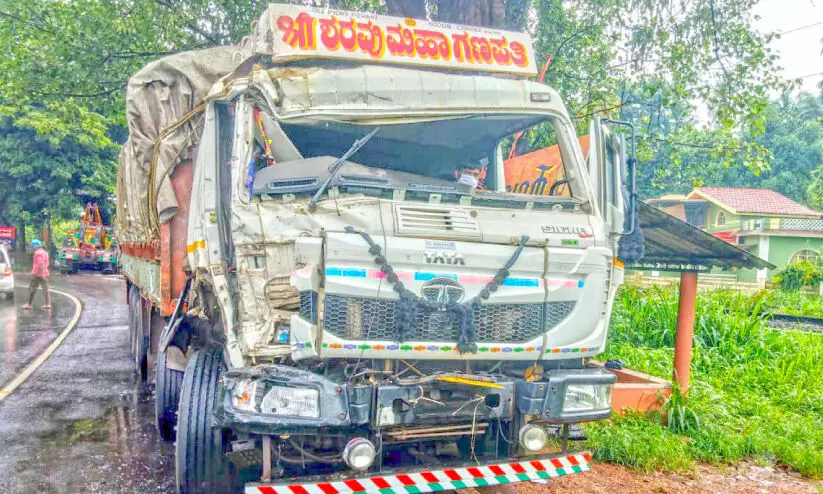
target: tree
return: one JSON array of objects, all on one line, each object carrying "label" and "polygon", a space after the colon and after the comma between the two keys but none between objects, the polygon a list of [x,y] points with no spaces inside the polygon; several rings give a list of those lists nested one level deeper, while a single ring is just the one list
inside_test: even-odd
[{"label": "tree", "polygon": [[[0,106],[0,182],[4,185],[0,190],[0,223],[18,225],[23,232],[26,224],[37,226],[37,230],[52,218],[79,218],[82,206],[78,198],[101,201],[114,192],[117,146],[106,137],[104,120],[97,114],[89,112],[69,100],[61,106],[28,107],[25,112]],[[62,114],[67,111],[77,112],[73,117]],[[78,122],[63,126],[61,122]]]},{"label": "tree", "polygon": [[[770,37],[752,29],[751,0],[709,0],[702,2],[680,2],[671,0],[296,0],[291,3],[309,3],[460,23],[530,31],[535,41],[538,65],[550,54],[553,59],[545,81],[559,90],[575,118],[580,133],[586,132],[588,119],[597,113],[615,117],[636,99],[629,95],[638,87],[649,84],[661,115],[698,103],[708,108],[712,118],[710,128],[700,134],[692,123],[678,120],[676,125],[656,129],[642,128],[640,138],[647,156],[668,154],[672,161],[681,161],[679,155],[706,151],[736,170],[741,164],[756,172],[766,169],[769,153],[758,136],[764,134],[769,91],[778,86],[774,56],[767,47]],[[150,60],[179,51],[239,42],[267,3],[259,0],[74,0],[66,3],[47,0],[5,0],[0,8],[0,74],[0,104],[15,116],[5,123],[14,135],[22,137],[33,131],[38,142],[55,138],[60,145],[49,144],[52,153],[74,143],[62,133],[68,128],[85,153],[99,153],[98,164],[110,163],[108,145],[87,146],[78,141],[90,135],[85,125],[94,114],[95,131],[118,143],[125,136],[123,89],[128,77]],[[21,115],[44,115],[37,128],[28,125]],[[544,145],[550,137],[537,133],[531,136],[532,145]],[[98,176],[113,177],[112,169]]]}]

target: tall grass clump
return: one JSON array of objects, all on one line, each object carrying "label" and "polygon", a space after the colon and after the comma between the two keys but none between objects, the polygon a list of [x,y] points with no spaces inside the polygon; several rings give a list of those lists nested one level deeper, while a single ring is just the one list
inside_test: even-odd
[{"label": "tall grass clump", "polygon": [[[696,305],[694,350],[692,361],[692,384],[687,398],[678,389],[657,414],[647,417],[617,417],[605,423],[588,426],[589,444],[599,458],[643,468],[684,469],[693,461],[732,462],[749,458],[785,464],[810,477],[823,477],[823,334],[792,331],[774,331],[767,326],[765,314],[786,301],[786,295],[763,292],[751,296],[729,291],[699,292]],[[605,359],[620,359],[627,367],[671,380],[678,293],[674,288],[641,289],[628,286],[622,289],[615,304]],[[680,455],[676,461],[670,457],[674,454]],[[636,441],[644,442],[642,449]]]}]

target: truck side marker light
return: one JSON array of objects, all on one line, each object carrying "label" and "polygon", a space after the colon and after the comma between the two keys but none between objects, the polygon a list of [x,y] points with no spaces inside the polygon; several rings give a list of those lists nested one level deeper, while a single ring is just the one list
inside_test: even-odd
[{"label": "truck side marker light", "polygon": [[298,494],[313,493],[336,494],[375,493],[390,492],[404,494],[435,492],[446,490],[493,486],[535,480],[543,480],[588,471],[592,456],[587,452],[578,454],[548,459],[528,460],[516,462],[400,474],[359,478],[337,481],[301,484],[268,484],[250,483],[245,486],[245,494]]}]

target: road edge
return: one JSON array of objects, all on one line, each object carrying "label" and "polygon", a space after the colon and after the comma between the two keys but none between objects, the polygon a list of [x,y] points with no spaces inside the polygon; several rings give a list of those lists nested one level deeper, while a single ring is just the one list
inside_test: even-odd
[{"label": "road edge", "polygon": [[77,297],[69,293],[60,290],[50,289],[51,293],[62,295],[74,302],[75,306],[75,312],[68,324],[48,347],[30,363],[5,386],[0,391],[0,403],[19,387],[55,352],[70,333],[74,330],[78,323],[83,311],[83,304]]}]

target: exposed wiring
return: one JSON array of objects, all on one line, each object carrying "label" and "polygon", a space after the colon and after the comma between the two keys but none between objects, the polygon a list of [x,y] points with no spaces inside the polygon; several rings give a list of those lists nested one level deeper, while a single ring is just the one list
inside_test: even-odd
[{"label": "exposed wiring", "polygon": [[413,365],[406,361],[400,358],[400,362],[404,364],[411,370],[415,373],[422,377],[426,377],[426,374],[425,374],[419,370]]},{"label": "exposed wiring", "polygon": [[293,439],[289,439],[289,444],[299,453],[304,456],[308,458],[319,462],[330,463],[339,463],[343,461],[342,457],[336,456],[324,457],[312,454],[308,452],[304,449]]},{"label": "exposed wiring", "polygon": [[485,398],[481,396],[472,400],[468,401],[462,405],[456,410],[452,413],[452,416],[456,416],[463,408],[465,408],[473,403],[477,402],[481,402]]},{"label": "exposed wiring", "polygon": [[[476,455],[476,424],[477,412],[480,406],[486,404],[482,401],[478,401],[473,412],[471,433],[470,448],[471,454],[470,458],[478,464],[480,463]],[[484,398],[479,396],[478,400],[482,400]]]}]

